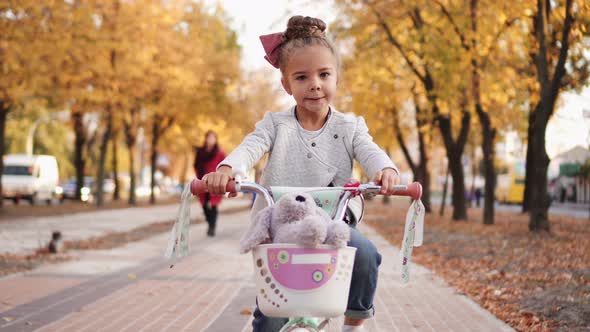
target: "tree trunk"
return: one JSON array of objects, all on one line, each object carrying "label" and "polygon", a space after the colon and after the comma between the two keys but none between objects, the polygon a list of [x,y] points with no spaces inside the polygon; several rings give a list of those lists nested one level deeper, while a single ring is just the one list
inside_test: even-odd
[{"label": "tree trunk", "polygon": [[84,148],[86,144],[86,132],[84,127],[83,118],[83,114],[78,111],[72,111],[72,117],[74,129],[75,137],[74,164],[76,176],[76,183],[75,200],[81,200],[81,190],[84,185],[84,176],[85,160],[83,154]]},{"label": "tree trunk", "polygon": [[[522,213],[526,213],[530,211],[530,198],[531,182],[534,165],[532,161],[534,158],[534,153],[529,146],[530,142],[527,145],[525,165],[525,184],[523,201],[522,206]],[[534,120],[536,109],[531,109],[529,113],[528,120],[528,124],[527,137],[529,138],[533,137]]]},{"label": "tree trunk", "polygon": [[[535,116],[532,126],[533,137],[529,137],[529,142],[528,147],[531,151],[531,164],[536,167],[532,167],[530,175],[531,179],[530,185],[529,212],[529,231],[550,231],[550,226],[548,218],[549,199],[547,192],[547,173],[549,161],[545,148],[545,131],[547,123],[539,119],[541,116]],[[535,112],[543,113],[542,108],[552,108],[552,105],[542,105],[541,100]]]},{"label": "tree trunk", "polygon": [[494,165],[495,153],[494,142],[496,130],[492,128],[491,121],[488,113],[484,112],[480,104],[476,104],[476,109],[482,128],[482,134],[483,138],[482,142],[482,146],[484,162],[484,174],[485,178],[484,193],[484,200],[483,223],[489,225],[494,224],[495,191],[496,175]]},{"label": "tree trunk", "polygon": [[475,185],[477,174],[477,165],[476,167],[477,162],[476,157],[475,148],[474,144],[470,144],[471,148],[471,172],[472,176],[471,181],[469,192],[469,196],[470,198],[467,202],[467,204],[468,208],[472,208],[473,204],[473,199],[475,196]]},{"label": "tree trunk", "polygon": [[[424,205],[426,213],[430,213],[432,208],[431,205],[431,192],[430,173],[428,169],[428,165],[429,159],[428,152],[426,146],[426,133],[421,129],[426,125],[426,121],[422,117],[424,116],[423,113],[421,118],[416,115],[416,123],[419,129],[417,130],[419,146],[420,162],[417,167],[417,176],[416,181],[421,182],[423,191],[421,200]],[[428,133],[429,138],[431,134],[430,129]]]},{"label": "tree trunk", "polygon": [[449,117],[439,115],[438,120],[439,128],[445,145],[450,172],[453,180],[452,205],[453,203],[453,220],[465,220],[467,217],[467,212],[465,194],[465,181],[462,160],[463,152],[470,126],[470,113],[464,110],[462,117],[461,131],[456,142],[452,141],[451,122]]},{"label": "tree trunk", "polygon": [[574,19],[572,12],[573,0],[566,0],[565,7],[565,17],[560,41],[559,54],[554,70],[549,69],[548,55],[556,50],[547,50],[546,29],[550,25],[548,21],[551,14],[550,2],[543,0],[537,0],[537,12],[534,18],[534,36],[537,42],[537,48],[534,57],[540,94],[540,98],[532,119],[532,126],[528,131],[533,133],[529,138],[528,148],[531,154],[530,159],[531,164],[527,166],[527,171],[531,170],[530,176],[529,205],[530,212],[529,231],[549,231],[550,227],[548,217],[549,199],[547,191],[547,173],[549,161],[545,148],[545,137],[547,124],[555,109],[555,103],[559,94],[565,72],[565,65],[567,58],[569,46],[569,37]]},{"label": "tree trunk", "polygon": [[136,180],[137,177],[135,167],[136,169],[135,162],[135,156],[136,144],[128,145],[129,149],[129,173],[130,181],[128,197],[128,205],[135,205],[137,201],[136,198],[136,189],[137,185]]},{"label": "tree trunk", "polygon": [[151,167],[150,176],[150,204],[155,204],[156,202],[155,192],[154,190],[156,185],[155,181],[156,163],[158,155],[157,146],[159,138],[160,130],[160,122],[157,116],[153,122],[152,129],[151,154],[150,163]]},{"label": "tree trunk", "polygon": [[[128,200],[128,205],[136,205],[136,195],[135,191],[136,187],[135,155],[136,151],[137,139],[136,131],[134,129],[136,124],[125,122],[125,130],[126,144],[128,148],[129,156],[129,174],[130,180]],[[132,120],[133,118],[134,110],[131,110],[132,116]]]},{"label": "tree trunk", "polygon": [[130,180],[128,202],[129,205],[136,205],[136,195],[135,191],[136,187],[135,154],[136,147],[135,136],[132,142],[128,140],[127,144],[129,153],[129,174]]},{"label": "tree trunk", "polygon": [[460,155],[452,151],[448,154],[450,171],[453,179],[453,190],[452,194],[453,210],[453,214],[452,216],[453,220],[465,220],[467,216],[465,189],[464,173]]},{"label": "tree trunk", "polygon": [[449,174],[450,169],[447,165],[447,170],[446,172],[443,190],[440,209],[439,211],[439,215],[442,217],[444,215],[444,211],[446,204],[447,193]]},{"label": "tree trunk", "polygon": [[118,131],[114,130],[113,134],[111,142],[112,142],[112,164],[113,176],[114,188],[112,200],[117,201],[120,199],[120,185],[118,173]]},{"label": "tree trunk", "polygon": [[[117,157],[117,130],[112,128],[111,124],[112,134],[112,168],[114,185],[114,189],[112,199],[114,201],[119,201],[119,189]],[[116,23],[118,16],[120,8],[120,2],[115,0],[114,7],[114,12],[111,28],[111,36],[117,35],[116,34],[117,27]],[[116,73],[117,54],[115,49],[111,49],[110,56],[110,60],[111,66],[113,73]],[[112,115],[110,116],[111,122],[113,122]],[[121,104],[116,104],[119,109]]]},{"label": "tree trunk", "polygon": [[466,191],[467,198],[466,199],[466,205],[467,209],[471,209],[473,206],[473,200],[475,196],[475,176],[473,176],[471,180],[471,184],[469,188],[470,189]]},{"label": "tree trunk", "polygon": [[104,203],[104,189],[105,167],[108,144],[111,136],[113,122],[113,118],[112,111],[110,103],[106,109],[106,127],[101,139],[98,168],[96,184],[96,205],[101,207]]},{"label": "tree trunk", "polygon": [[425,162],[421,162],[418,166],[418,172],[417,177],[414,179],[422,184],[422,196],[421,200],[424,205],[426,213],[430,213],[432,209],[431,202],[431,192],[430,173],[427,168],[427,159],[426,150],[421,150],[421,158]]},{"label": "tree trunk", "polygon": [[453,187],[452,198],[453,212],[452,216],[453,220],[466,220],[467,216],[467,212],[465,196],[465,181],[462,160],[462,156],[467,139],[470,127],[470,114],[466,109],[466,97],[464,97],[461,103],[462,113],[461,126],[456,140],[453,139],[451,121],[451,115],[444,115],[439,112],[436,95],[434,91],[434,82],[431,77],[429,71],[426,71],[424,85],[430,100],[432,107],[432,114],[435,115],[439,130],[443,140],[448,161],[450,171],[453,181]]},{"label": "tree trunk", "polygon": [[156,185],[155,180],[156,163],[158,156],[157,147],[159,140],[164,134],[174,123],[175,119],[171,117],[164,117],[156,116],[154,122],[152,126],[152,144],[151,167],[151,185],[150,203],[155,205],[155,194],[154,189]]},{"label": "tree trunk", "polygon": [[485,175],[484,196],[483,223],[489,225],[494,224],[495,187],[496,177],[494,165],[495,153],[495,147],[494,149],[496,131],[493,127],[489,113],[484,110],[481,103],[480,84],[480,78],[477,60],[472,60],[472,86],[475,102],[475,110],[479,120],[482,130],[482,146],[484,165],[484,177]]},{"label": "tree trunk", "polygon": [[[492,124],[489,113],[484,110],[482,105],[481,98],[480,74],[481,70],[478,58],[472,54],[471,65],[471,84],[472,92],[475,102],[475,110],[482,128],[482,147],[484,162],[485,188],[483,219],[483,224],[494,224],[495,180],[496,179],[494,165],[495,154],[494,145],[495,135],[496,131]],[[478,0],[470,0],[470,15],[472,36],[470,45],[465,45],[467,51],[478,50],[478,41],[475,37],[477,33]]]},{"label": "tree trunk", "polygon": [[6,120],[9,109],[7,105],[2,101],[0,101],[0,207],[4,206],[3,205],[2,184],[2,176],[4,167],[3,158],[5,151],[5,134]]},{"label": "tree trunk", "polygon": [[424,121],[420,119],[421,110],[417,105],[416,97],[414,98],[415,110],[415,115],[418,138],[419,143],[420,161],[418,164],[414,162],[410,154],[401,131],[397,115],[397,110],[393,109],[391,110],[394,129],[396,138],[402,150],[404,156],[414,176],[414,181],[420,182],[423,190],[421,199],[425,207],[425,213],[431,213],[431,202],[430,198],[431,194],[430,189],[430,176],[427,165],[428,161],[428,156],[425,141],[425,135],[421,129],[424,124]]}]

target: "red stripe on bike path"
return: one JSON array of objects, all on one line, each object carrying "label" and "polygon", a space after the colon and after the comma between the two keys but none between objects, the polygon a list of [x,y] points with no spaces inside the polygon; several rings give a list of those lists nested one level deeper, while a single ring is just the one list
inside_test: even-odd
[{"label": "red stripe on bike path", "polygon": [[[10,318],[10,321],[4,321],[0,326],[0,331],[32,331],[57,320],[72,312],[77,310],[86,305],[111,294],[115,291],[140,280],[147,279],[161,270],[166,267],[168,263],[162,258],[156,258],[148,261],[141,266],[127,269],[88,281],[29,303],[23,304],[4,312],[0,312],[0,316]],[[135,279],[129,279],[128,274],[133,274],[138,277]]]}]

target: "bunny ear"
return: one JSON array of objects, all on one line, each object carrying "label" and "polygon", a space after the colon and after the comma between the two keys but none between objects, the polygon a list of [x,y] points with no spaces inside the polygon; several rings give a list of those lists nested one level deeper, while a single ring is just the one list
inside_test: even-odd
[{"label": "bunny ear", "polygon": [[263,209],[255,215],[248,230],[243,236],[240,241],[240,252],[245,253],[253,249],[257,245],[265,242],[270,239],[269,229],[272,216],[272,207],[269,206]]}]

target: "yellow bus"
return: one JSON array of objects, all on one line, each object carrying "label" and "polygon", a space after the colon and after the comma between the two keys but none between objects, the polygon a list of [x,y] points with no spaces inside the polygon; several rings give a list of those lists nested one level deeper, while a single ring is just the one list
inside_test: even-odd
[{"label": "yellow bus", "polygon": [[508,173],[498,175],[497,178],[495,193],[496,200],[501,203],[516,204],[521,204],[524,198],[525,176],[525,171],[524,162],[517,162],[509,168]]}]

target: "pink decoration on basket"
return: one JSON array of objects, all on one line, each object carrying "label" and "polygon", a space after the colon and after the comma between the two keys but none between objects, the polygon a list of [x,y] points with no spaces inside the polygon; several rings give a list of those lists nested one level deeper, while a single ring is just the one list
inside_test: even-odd
[{"label": "pink decoration on basket", "polygon": [[[338,253],[336,249],[295,248],[274,249],[268,249],[269,255],[268,268],[274,278],[280,285],[289,289],[298,290],[309,290],[318,288],[322,286],[331,279],[336,270]],[[307,261],[307,264],[304,259],[312,259]]]}]

